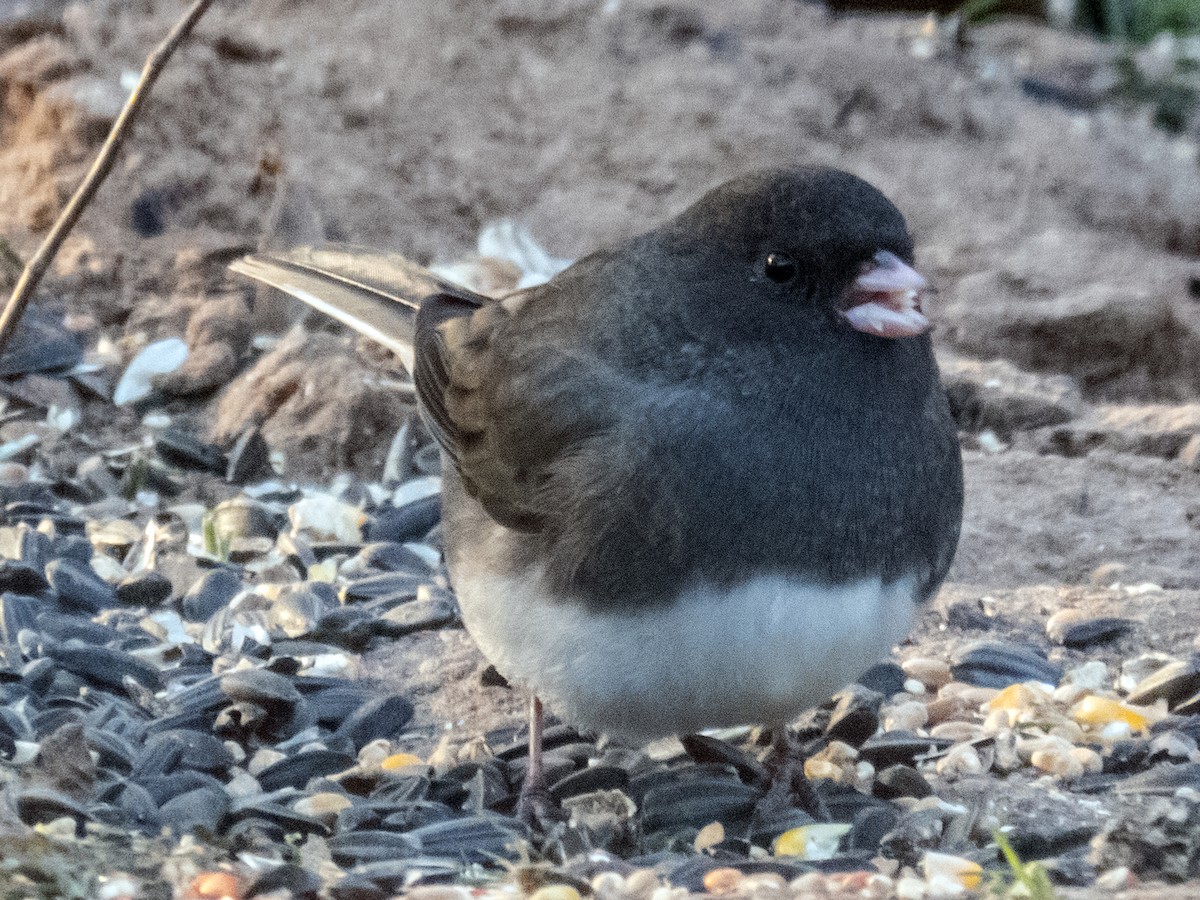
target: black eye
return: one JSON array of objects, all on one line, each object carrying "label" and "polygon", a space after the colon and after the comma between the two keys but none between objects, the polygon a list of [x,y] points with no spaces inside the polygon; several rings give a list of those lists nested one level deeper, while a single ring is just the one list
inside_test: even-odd
[{"label": "black eye", "polygon": [[764,270],[767,278],[777,283],[784,283],[792,280],[798,275],[798,265],[787,253],[773,252],[766,256]]}]

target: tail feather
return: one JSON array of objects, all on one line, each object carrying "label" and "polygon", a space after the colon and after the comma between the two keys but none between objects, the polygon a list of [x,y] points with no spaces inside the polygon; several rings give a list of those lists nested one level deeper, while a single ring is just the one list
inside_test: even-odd
[{"label": "tail feather", "polygon": [[350,246],[301,247],[282,255],[252,254],[230,264],[231,270],[280,290],[310,305],[396,353],[411,374],[417,313],[424,302],[431,297],[443,294],[473,300],[477,296],[397,254]]}]

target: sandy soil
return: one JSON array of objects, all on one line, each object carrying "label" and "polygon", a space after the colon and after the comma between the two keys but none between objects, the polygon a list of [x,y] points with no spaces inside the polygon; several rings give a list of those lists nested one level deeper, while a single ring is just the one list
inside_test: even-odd
[{"label": "sandy soil", "polygon": [[[947,603],[983,604],[998,634],[1039,638],[1047,615],[1064,605],[1128,616],[1140,624],[1107,654],[1189,650],[1197,633],[1200,574],[1200,195],[1195,134],[1169,135],[1152,127],[1148,110],[1103,88],[1115,75],[1115,49],[1016,20],[971,30],[966,48],[914,17],[833,18],[817,5],[749,0],[706,5],[578,0],[431,3],[353,0],[337,4],[254,0],[215,5],[162,80],[119,165],[69,241],[40,298],[93,345],[104,335],[126,356],[154,337],[187,334],[200,371],[177,387],[172,412],[199,430],[231,436],[257,421],[296,475],[323,477],[346,466],[375,478],[404,403],[381,378],[389,361],[327,336],[317,345],[328,380],[295,365],[296,345],[264,358],[249,338],[283,331],[300,313],[233,280],[223,266],[246,249],[333,239],[397,248],[423,261],[463,258],[483,224],[503,216],[526,223],[552,254],[571,257],[649,226],[729,176],[760,166],[814,162],[846,167],[882,187],[906,213],[917,241],[919,266],[940,289],[933,308],[965,431],[968,501],[962,545],[948,587],[902,655],[949,655],[966,634],[945,624]],[[122,82],[180,12],[177,2],[98,0],[61,9],[51,2],[40,25],[0,32],[0,234],[21,256],[30,253],[84,170],[123,98]],[[421,694],[430,738],[448,720],[462,739],[518,723],[523,702],[510,691],[478,686],[482,662],[459,632],[413,638],[373,660],[373,671]],[[1095,101],[1088,110],[1033,101],[1021,87],[1031,79],[1069,79]],[[134,416],[85,403],[85,424],[137,430]],[[344,409],[380,409],[388,415],[349,429]],[[1135,597],[1118,587],[1146,582],[1165,590]]]}]

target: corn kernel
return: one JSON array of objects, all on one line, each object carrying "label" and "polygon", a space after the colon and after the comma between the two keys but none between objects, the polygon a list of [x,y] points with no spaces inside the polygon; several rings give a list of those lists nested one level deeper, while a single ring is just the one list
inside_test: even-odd
[{"label": "corn kernel", "polygon": [[1114,722],[1124,722],[1134,730],[1144,730],[1149,724],[1145,716],[1134,709],[1118,701],[1093,695],[1083,698],[1071,711],[1071,716],[1077,722],[1084,725],[1101,726]]},{"label": "corn kernel", "polygon": [[792,856],[808,860],[817,860],[830,859],[837,853],[839,840],[851,829],[849,824],[817,823],[794,828],[782,833],[774,842],[773,849],[774,856]]},{"label": "corn kernel", "polygon": [[416,765],[423,765],[425,761],[413,754],[409,753],[396,753],[390,755],[383,759],[380,765],[382,769],[391,771],[405,768]]}]

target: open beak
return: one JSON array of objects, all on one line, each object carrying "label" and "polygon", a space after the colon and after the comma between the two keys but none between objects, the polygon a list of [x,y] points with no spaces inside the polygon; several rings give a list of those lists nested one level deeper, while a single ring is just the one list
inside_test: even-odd
[{"label": "open beak", "polygon": [[849,289],[842,314],[854,329],[881,337],[893,338],[919,335],[930,329],[931,323],[921,310],[921,293],[928,284],[921,275],[895,255],[887,251],[879,251]]}]

